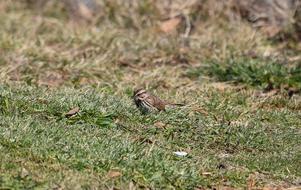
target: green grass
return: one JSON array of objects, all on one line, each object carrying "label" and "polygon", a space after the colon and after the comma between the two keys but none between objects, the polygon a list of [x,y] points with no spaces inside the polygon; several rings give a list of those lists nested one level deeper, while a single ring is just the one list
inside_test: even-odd
[{"label": "green grass", "polygon": [[300,92],[301,88],[301,64],[299,63],[289,64],[285,63],[281,63],[269,60],[261,59],[251,59],[247,57],[237,58],[232,57],[222,62],[217,60],[213,60],[205,62],[204,66],[197,68],[192,69],[188,72],[188,76],[197,77],[205,75],[209,75],[219,81],[225,82],[226,81],[243,84],[247,84],[263,88],[272,88],[279,89],[284,87],[289,88],[289,87],[298,89]]},{"label": "green grass", "polygon": [[[286,187],[300,186],[301,174],[301,131],[300,60],[294,59],[296,50],[284,49],[279,50],[274,43],[271,49],[270,43],[259,33],[254,34],[253,29],[244,22],[233,23],[222,18],[214,17],[212,21],[209,16],[198,28],[198,20],[192,20],[195,25],[189,39],[189,44],[184,45],[182,35],[178,33],[168,35],[158,31],[158,24],[163,15],[160,8],[152,4],[150,0],[134,1],[131,10],[125,2],[116,0],[103,3],[104,13],[96,24],[79,27],[69,23],[68,16],[60,5],[51,5],[40,15],[20,2],[4,1],[0,3],[0,183],[0,189],[48,189],[52,188],[73,189],[148,189],[193,189],[197,187],[208,189],[219,187],[247,188],[254,179],[256,188],[269,186]],[[143,115],[135,106],[131,98],[134,88],[142,86],[164,99],[174,102],[187,104],[183,107],[170,108],[165,112]],[[75,107],[80,107],[80,113],[68,118],[64,114]],[[185,151],[189,154],[185,157],[175,156],[173,151]],[[261,92],[268,88],[282,89],[273,94]],[[255,51],[259,58],[247,57],[249,51]],[[286,95],[289,89],[296,89],[291,96]],[[196,13],[191,13],[191,18],[200,19]],[[263,58],[268,48],[270,57]]]},{"label": "green grass", "polygon": [[[69,187],[73,188],[79,185],[83,188],[99,187],[103,188],[112,186],[122,188],[128,186],[131,181],[138,187],[165,188],[171,187],[188,189],[198,186],[208,187],[225,183],[231,186],[237,187],[246,186],[248,175],[256,173],[262,174],[256,183],[262,184],[275,180],[282,180],[293,184],[300,176],[300,128],[301,124],[300,115],[289,109],[278,109],[268,110],[262,109],[250,110],[249,105],[253,100],[244,94],[231,92],[217,93],[212,89],[208,89],[209,95],[203,105],[210,114],[206,116],[193,111],[188,107],[170,110],[166,113],[155,114],[146,116],[140,114],[135,108],[129,96],[125,94],[120,98],[105,92],[101,88],[75,89],[65,88],[53,91],[48,91],[42,88],[1,86],[1,159],[0,176],[2,188],[21,188],[38,187],[47,188],[56,186]],[[65,118],[64,113],[76,106],[80,106],[79,114],[70,118]],[[111,170],[119,170],[123,176],[111,179],[106,174]],[[185,150],[190,154],[183,158],[176,157],[172,151]],[[22,177],[21,172],[22,167],[28,171],[28,176]],[[155,124],[160,121],[165,124],[167,128],[160,128]],[[209,176],[201,174],[206,172],[210,172]],[[289,100],[286,104],[295,104]]]}]

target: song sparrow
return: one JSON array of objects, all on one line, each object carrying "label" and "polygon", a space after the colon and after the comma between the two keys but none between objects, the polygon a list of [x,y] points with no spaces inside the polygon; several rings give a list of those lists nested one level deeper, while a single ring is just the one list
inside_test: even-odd
[{"label": "song sparrow", "polygon": [[157,97],[147,92],[146,90],[142,89],[136,89],[138,90],[134,90],[134,94],[133,98],[136,105],[139,110],[143,113],[147,113],[155,111],[165,111],[165,106],[169,105],[174,106],[184,106],[184,104],[177,104],[171,103],[164,101]]}]

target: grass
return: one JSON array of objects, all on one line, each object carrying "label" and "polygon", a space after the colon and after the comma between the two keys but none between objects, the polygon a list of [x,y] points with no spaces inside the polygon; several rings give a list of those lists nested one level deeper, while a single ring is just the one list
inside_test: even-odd
[{"label": "grass", "polygon": [[[289,109],[260,109],[252,110],[249,105],[254,100],[242,92],[235,93],[231,92],[217,93],[212,89],[208,89],[208,96],[198,100],[210,114],[206,117],[188,107],[173,110],[155,115],[143,116],[136,110],[129,96],[125,94],[121,99],[109,93],[102,93],[102,88],[92,88],[75,90],[70,88],[47,92],[47,89],[31,87],[14,87],[2,86],[1,91],[1,135],[1,180],[2,188],[23,188],[36,187],[49,188],[58,185],[64,188],[82,186],[103,188],[113,186],[119,188],[127,187],[131,181],[138,187],[165,188],[171,187],[180,188],[192,188],[198,186],[209,187],[213,185],[226,184],[235,187],[246,186],[248,177],[252,174],[260,175],[257,180],[258,185],[273,181],[284,181],[288,183],[296,183],[300,174],[300,128],[301,122],[299,114]],[[64,115],[71,107],[79,106],[81,110],[79,114],[71,118],[65,118]],[[111,170],[121,171],[122,176],[111,179],[106,174]],[[182,158],[177,157],[172,153],[179,150],[190,152],[188,157]],[[22,168],[29,172],[28,176],[22,177]],[[291,100],[285,103],[297,106]],[[158,122],[163,123],[164,127],[158,126]],[[201,175],[207,172],[211,175]]]},{"label": "grass", "polygon": [[[232,23],[219,18],[204,21],[205,27],[195,27],[189,41],[189,46],[185,45],[179,34],[164,34],[157,31],[158,20],[160,10],[148,1],[140,1],[134,4],[135,8],[131,9],[123,5],[121,1],[112,1],[105,3],[105,13],[97,24],[79,28],[69,23],[64,11],[46,7],[45,13],[39,16],[32,10],[24,7],[22,3],[8,1],[0,3],[0,57],[0,180],[0,189],[47,189],[51,188],[74,189],[186,189],[203,188],[207,189],[227,187],[232,188],[261,188],[270,186],[285,187],[300,186],[301,175],[300,128],[301,124],[300,73],[300,61],[291,58],[296,56],[295,50],[281,49],[275,44],[271,45],[261,34],[256,33],[245,23]],[[164,99],[180,103],[185,102],[186,106],[175,108],[155,114],[143,115],[135,108],[131,98],[134,87],[145,87]],[[270,84],[281,91],[274,94],[261,92]],[[79,113],[71,117],[65,117],[65,113],[75,107],[80,107]],[[184,157],[175,156],[174,151],[185,151],[189,154]],[[251,51],[256,51],[260,58],[253,58],[247,55]],[[292,88],[296,89],[292,95],[287,96],[287,90]],[[268,49],[269,57],[264,56]],[[132,15],[127,18],[121,15]]]},{"label": "grass", "polygon": [[277,89],[285,87],[297,88],[300,92],[301,88],[301,69],[300,63],[296,64],[282,64],[277,62],[273,62],[269,60],[244,58],[233,58],[229,59],[224,62],[214,61],[216,60],[207,61],[205,66],[202,66],[196,69],[192,69],[188,72],[188,76],[195,77],[204,75],[208,75],[215,78],[216,80],[224,82],[227,81],[238,83],[248,84],[252,86],[264,88],[275,88]]}]

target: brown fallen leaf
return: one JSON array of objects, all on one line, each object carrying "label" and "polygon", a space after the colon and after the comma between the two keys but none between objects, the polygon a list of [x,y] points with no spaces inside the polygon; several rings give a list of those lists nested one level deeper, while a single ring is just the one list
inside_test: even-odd
[{"label": "brown fallen leaf", "polygon": [[170,32],[174,31],[181,22],[181,18],[179,17],[175,17],[173,18],[172,18],[161,23],[159,27],[160,27],[160,30],[166,33],[170,33]]},{"label": "brown fallen leaf", "polygon": [[65,117],[70,117],[76,114],[80,111],[79,107],[76,107],[72,109],[65,114]]},{"label": "brown fallen leaf", "polygon": [[114,170],[110,170],[107,175],[107,177],[111,178],[115,178],[120,176],[123,174],[121,172]]}]

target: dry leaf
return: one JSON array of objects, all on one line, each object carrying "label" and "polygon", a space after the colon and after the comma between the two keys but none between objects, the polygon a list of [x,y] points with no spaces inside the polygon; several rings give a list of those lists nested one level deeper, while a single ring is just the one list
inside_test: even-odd
[{"label": "dry leaf", "polygon": [[79,107],[76,107],[72,109],[65,114],[66,117],[70,117],[76,114],[80,111]]},{"label": "dry leaf", "polygon": [[181,22],[181,18],[177,17],[175,17],[170,19],[166,21],[165,21],[160,24],[160,30],[166,33],[169,33],[175,30],[180,23]]},{"label": "dry leaf", "polygon": [[122,173],[118,171],[114,170],[110,170],[107,175],[107,177],[112,178],[118,177],[122,175]]}]

